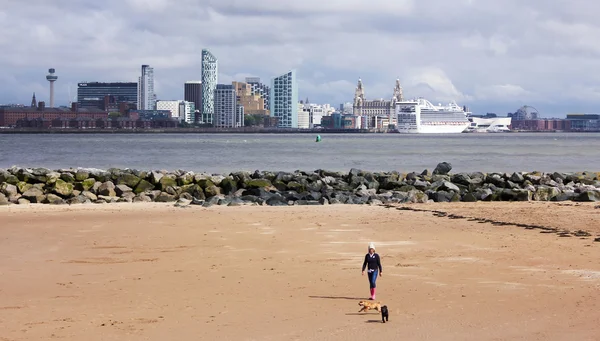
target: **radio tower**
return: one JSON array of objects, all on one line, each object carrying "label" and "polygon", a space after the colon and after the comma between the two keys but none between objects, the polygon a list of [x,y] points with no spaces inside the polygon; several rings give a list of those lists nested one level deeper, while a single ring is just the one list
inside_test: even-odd
[{"label": "radio tower", "polygon": [[57,79],[58,78],[55,74],[55,70],[54,68],[50,68],[48,71],[49,73],[46,77],[46,78],[50,83],[50,102],[49,107],[52,108],[54,107],[54,83]]}]

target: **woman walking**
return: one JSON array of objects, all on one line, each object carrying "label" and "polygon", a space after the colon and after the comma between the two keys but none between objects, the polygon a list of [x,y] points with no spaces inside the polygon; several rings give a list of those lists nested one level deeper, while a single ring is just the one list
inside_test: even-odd
[{"label": "woman walking", "polygon": [[382,268],[380,259],[379,255],[375,251],[375,245],[371,242],[368,247],[368,252],[365,256],[362,268],[362,275],[366,274],[365,273],[365,269],[368,268],[368,277],[370,285],[370,291],[371,295],[370,300],[375,300],[376,290],[376,280],[378,276],[382,276]]}]

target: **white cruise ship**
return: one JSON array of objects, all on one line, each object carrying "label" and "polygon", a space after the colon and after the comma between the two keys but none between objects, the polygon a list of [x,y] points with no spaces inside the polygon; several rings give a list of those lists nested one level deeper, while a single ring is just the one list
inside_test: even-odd
[{"label": "white cruise ship", "polygon": [[396,103],[396,107],[397,123],[396,128],[399,133],[436,134],[461,133],[469,127],[471,122],[467,118],[467,113],[459,106],[454,101],[445,106],[440,105],[436,106],[431,103],[427,100],[422,98],[411,100]]}]

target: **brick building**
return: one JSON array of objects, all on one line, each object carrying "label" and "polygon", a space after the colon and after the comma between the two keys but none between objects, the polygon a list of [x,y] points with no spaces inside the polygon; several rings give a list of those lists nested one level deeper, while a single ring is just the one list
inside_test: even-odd
[{"label": "brick building", "polygon": [[105,111],[93,109],[81,109],[77,108],[77,104],[74,102],[71,108],[45,108],[44,102],[39,102],[38,107],[8,107],[0,108],[0,126],[5,127],[16,127],[19,120],[33,121],[31,120],[41,120],[45,122],[50,122],[57,119],[89,119],[93,120],[104,119],[108,119],[108,113]]}]

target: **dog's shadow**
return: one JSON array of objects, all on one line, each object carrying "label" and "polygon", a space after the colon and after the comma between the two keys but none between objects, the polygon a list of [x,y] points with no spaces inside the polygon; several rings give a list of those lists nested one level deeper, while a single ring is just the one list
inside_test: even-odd
[{"label": "dog's shadow", "polygon": [[365,321],[365,323],[382,323],[382,321],[380,320],[369,320]]}]

